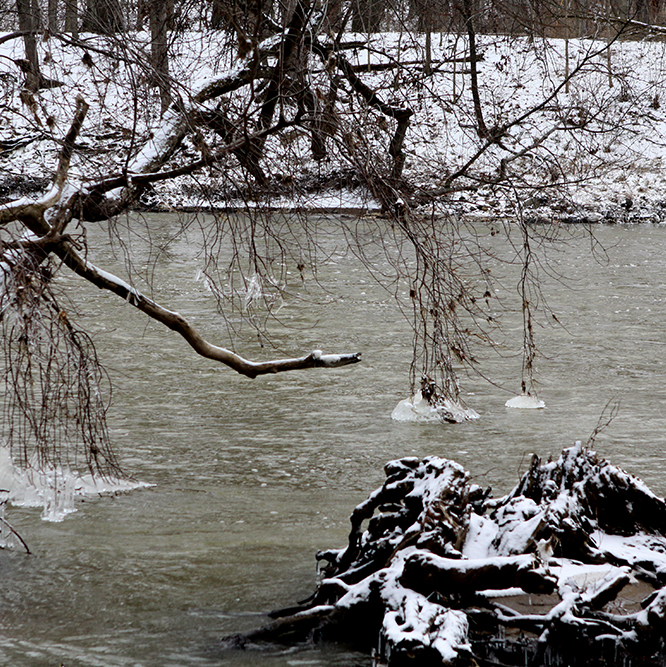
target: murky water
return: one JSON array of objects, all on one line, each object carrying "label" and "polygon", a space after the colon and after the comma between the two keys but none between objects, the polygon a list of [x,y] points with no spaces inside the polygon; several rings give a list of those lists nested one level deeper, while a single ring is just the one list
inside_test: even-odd
[{"label": "murky water", "polygon": [[[666,226],[597,227],[595,234],[608,253],[605,262],[592,260],[586,239],[571,242],[553,259],[570,285],[548,279],[549,302],[568,331],[547,327],[536,330],[544,357],[539,362],[540,395],[548,409],[539,411],[507,410],[503,403],[518,390],[520,378],[520,331],[501,354],[487,353],[489,373],[502,389],[473,378],[463,379],[469,405],[482,415],[478,422],[455,426],[395,423],[390,418],[391,409],[407,395],[411,336],[388,294],[377,288],[353,258],[335,254],[319,275],[337,301],[320,306],[287,302],[279,315],[299,328],[276,333],[288,353],[320,348],[327,352],[362,351],[364,363],[345,369],[291,373],[251,381],[196,357],[179,338],[151,323],[116,298],[87,288],[84,321],[92,329],[116,385],[111,418],[112,433],[127,468],[154,488],[83,504],[62,523],[42,522],[38,510],[12,509],[7,516],[28,542],[35,555],[0,552],[0,666],[87,666],[338,665],[369,664],[368,658],[328,645],[312,651],[222,652],[218,646],[219,637],[263,623],[260,613],[308,597],[315,585],[315,550],[345,545],[350,510],[383,480],[382,466],[387,460],[407,455],[437,455],[460,460],[479,482],[505,492],[525,467],[529,453],[556,454],[577,439],[587,440],[608,401],[620,400],[620,414],[596,442],[598,452],[641,477],[660,494],[666,493],[664,444],[666,440]],[[196,278],[198,263],[191,246],[181,241],[157,265],[160,301],[193,319],[213,342],[226,342],[212,296]],[[122,262],[103,252],[95,261],[122,274]],[[254,358],[273,354],[249,343],[240,349]],[[157,233],[174,223],[167,215],[150,220]],[[508,320],[505,330],[508,340],[519,319]],[[508,287],[505,297],[517,301]]]}]

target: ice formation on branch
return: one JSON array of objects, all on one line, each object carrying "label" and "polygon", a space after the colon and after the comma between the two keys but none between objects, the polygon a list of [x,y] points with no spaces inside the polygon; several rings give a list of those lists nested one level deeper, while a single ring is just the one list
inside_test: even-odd
[{"label": "ice formation on branch", "polygon": [[391,414],[392,419],[397,421],[461,423],[467,421],[478,419],[479,415],[473,410],[462,405],[451,399],[439,398],[436,402],[431,402],[425,399],[419,390],[410,398],[400,401]]},{"label": "ice formation on branch", "polygon": [[510,399],[505,403],[505,407],[520,409],[541,409],[546,407],[545,402],[529,394],[521,394]]},{"label": "ice formation on branch", "polygon": [[[76,500],[96,498],[124,493],[151,485],[146,483],[125,479],[104,478],[90,474],[79,474],[64,467],[51,467],[40,471],[35,464],[25,469],[18,466],[13,461],[8,448],[0,446],[0,493],[4,494],[5,504],[10,503],[15,506],[42,508],[42,520],[56,522],[63,521],[66,516],[76,511]],[[0,542],[0,548],[7,546]]]}]

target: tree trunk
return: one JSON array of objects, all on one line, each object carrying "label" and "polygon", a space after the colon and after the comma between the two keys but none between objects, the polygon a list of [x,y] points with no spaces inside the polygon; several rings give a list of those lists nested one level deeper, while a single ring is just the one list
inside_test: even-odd
[{"label": "tree trunk", "polygon": [[137,0],[137,10],[135,28],[137,32],[142,32],[144,29],[144,24],[147,18],[149,20],[151,5],[150,0]]},{"label": "tree trunk", "polygon": [[152,0],[150,6],[151,48],[151,57],[153,72],[153,82],[159,89],[162,115],[168,108],[171,102],[171,89],[169,73],[168,46],[167,31],[169,18],[168,13],[168,4],[160,0]]},{"label": "tree trunk", "polygon": [[471,85],[475,114],[477,122],[477,132],[480,137],[488,137],[488,132],[484,120],[480,98],[477,75],[477,55],[475,37],[475,32],[472,15],[472,7],[471,0],[463,0],[461,8],[468,35],[469,45],[469,54]]},{"label": "tree trunk", "polygon": [[[299,43],[302,39],[310,6],[309,0],[298,0],[289,22],[287,33],[283,41],[277,63],[274,69],[265,93],[259,116],[259,125],[262,130],[270,126],[275,114],[286,80],[285,73],[295,54]],[[267,180],[260,165],[260,161],[263,156],[265,139],[261,139],[248,142],[247,158],[252,167],[250,171],[260,184]]]},{"label": "tree trunk", "polygon": [[39,5],[39,0],[31,0],[31,11],[33,23],[33,30],[40,31],[43,29],[43,25],[42,21],[40,3]]},{"label": "tree trunk", "polygon": [[217,30],[223,30],[229,27],[229,8],[226,0],[212,0],[211,5],[211,9],[210,28]]},{"label": "tree trunk", "polygon": [[78,24],[79,17],[78,16],[78,9],[77,0],[65,0],[65,32],[70,33],[74,39],[78,39],[79,35]]},{"label": "tree trunk", "polygon": [[30,92],[36,92],[39,88],[39,84],[41,77],[36,43],[36,39],[34,33],[38,28],[38,21],[34,12],[36,5],[35,1],[27,0],[16,0],[16,7],[18,16],[19,30],[27,32],[23,37],[25,49],[26,61],[22,66],[26,77],[24,88]]},{"label": "tree trunk", "polygon": [[54,33],[58,31],[58,5],[57,0],[48,0],[47,13],[47,17],[48,21],[47,25],[49,32]]},{"label": "tree trunk", "polygon": [[374,33],[380,31],[386,8],[384,0],[353,0],[352,31],[360,33]]},{"label": "tree trunk", "polygon": [[425,37],[425,53],[424,72],[428,77],[431,73],[432,69],[432,33],[430,28],[428,28]]},{"label": "tree trunk", "polygon": [[87,7],[82,23],[81,30],[100,34],[112,34],[126,30],[120,0],[88,0]]}]

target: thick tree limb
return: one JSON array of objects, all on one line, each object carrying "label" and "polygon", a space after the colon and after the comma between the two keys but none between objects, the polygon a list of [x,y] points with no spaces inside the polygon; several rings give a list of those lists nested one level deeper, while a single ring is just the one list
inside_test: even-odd
[{"label": "thick tree limb", "polygon": [[527,554],[516,556],[490,558],[477,561],[444,558],[424,552],[417,552],[406,558],[401,583],[425,595],[431,595],[433,590],[443,594],[469,593],[486,589],[504,589],[518,587],[529,593],[551,593],[556,587],[556,579],[537,569],[536,558]]},{"label": "thick tree limb", "polygon": [[316,607],[301,611],[286,619],[278,619],[265,626],[241,635],[236,635],[225,638],[224,643],[227,647],[244,648],[250,643],[264,641],[273,641],[296,642],[305,640],[315,629],[319,629],[325,624],[333,622],[342,615],[340,608],[330,605],[320,605]]},{"label": "thick tree limb", "polygon": [[263,139],[287,127],[299,124],[301,115],[297,114],[295,118],[291,120],[281,118],[273,125],[257,132],[247,137],[242,138],[228,144],[217,151],[190,163],[165,171],[141,172],[134,173],[129,171],[125,174],[114,176],[99,182],[90,188],[91,192],[98,194],[105,193],[115,189],[135,185],[142,186],[175,178],[181,176],[191,174],[195,171],[218,162],[228,155],[237,152],[254,139]]},{"label": "thick tree limb", "polygon": [[97,267],[80,256],[65,236],[58,239],[53,238],[52,229],[41,215],[37,217],[27,216],[23,221],[30,230],[39,237],[49,239],[48,248],[62,260],[64,264],[78,275],[100,288],[114,293],[153,319],[161,323],[182,336],[189,345],[201,356],[226,365],[249,378],[254,378],[260,375],[312,368],[335,368],[361,362],[361,353],[323,355],[320,349],[302,357],[256,362],[250,361],[227,349],[211,344],[179,313],[166,309],[147,297],[120,278]]},{"label": "thick tree limb", "polygon": [[69,130],[63,141],[59,162],[53,184],[50,190],[39,199],[23,198],[13,202],[0,206],[0,224],[5,224],[13,220],[29,218],[41,218],[46,211],[58,203],[64,190],[74,145],[89,107],[83,98],[78,97],[75,115]]},{"label": "thick tree limb", "polygon": [[190,104],[175,104],[171,106],[162,119],[160,128],[151,139],[147,141],[139,152],[128,165],[127,171],[138,173],[150,173],[156,171],[165,164],[191,128],[192,119],[190,115],[199,105],[247,85],[256,77],[259,65],[278,47],[284,36],[276,35],[265,40],[251,53],[241,60],[236,67],[205,83],[192,95]]},{"label": "thick tree limb", "polygon": [[[400,122],[408,121],[414,113],[411,109],[400,107],[394,107],[386,103],[370,88],[359,78],[355,71],[353,66],[339,53],[335,53],[335,63],[350,84],[354,91],[361,96],[368,105],[377,109],[386,116],[396,119]],[[325,63],[331,53],[331,49],[314,43],[313,48],[320,56]]]},{"label": "thick tree limb", "polygon": [[63,241],[53,250],[70,269],[99,288],[113,292],[144,313],[182,336],[197,354],[228,366],[239,373],[251,378],[266,374],[313,368],[335,368],[359,362],[361,358],[360,353],[324,355],[318,349],[303,357],[282,359],[260,362],[250,361],[227,349],[211,344],[179,313],[167,309],[150,299],[121,279],[95,266],[81,257],[69,243]]}]

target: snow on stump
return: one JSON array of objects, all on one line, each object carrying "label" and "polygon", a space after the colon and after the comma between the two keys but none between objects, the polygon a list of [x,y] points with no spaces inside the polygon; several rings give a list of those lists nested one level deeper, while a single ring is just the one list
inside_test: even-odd
[{"label": "snow on stump", "polygon": [[436,457],[399,459],[385,465],[386,482],[353,510],[347,548],[318,552],[322,577],[312,598],[298,606],[272,613],[273,621],[263,628],[225,639],[226,646],[247,647],[263,642],[293,643],[323,639],[352,644],[374,653],[376,664],[462,667],[487,664],[663,665],[666,627],[666,504],[637,479],[578,444],[545,464],[534,454],[529,468],[514,489],[504,497],[491,499],[490,491],[470,482],[469,474],[456,462]]}]

